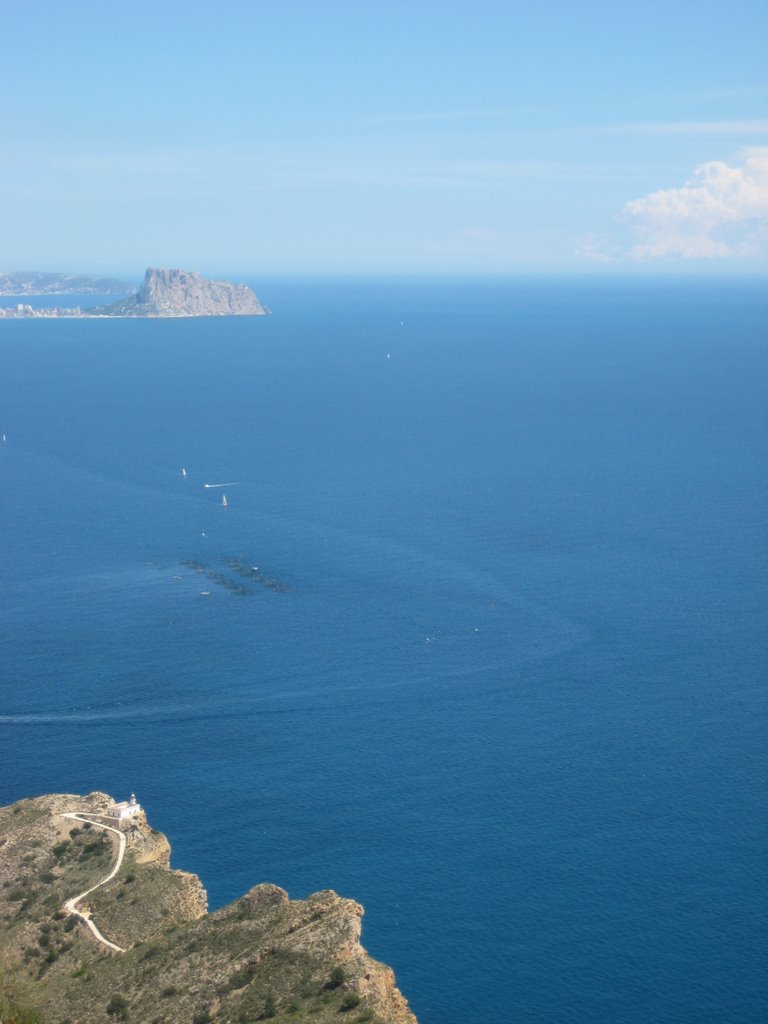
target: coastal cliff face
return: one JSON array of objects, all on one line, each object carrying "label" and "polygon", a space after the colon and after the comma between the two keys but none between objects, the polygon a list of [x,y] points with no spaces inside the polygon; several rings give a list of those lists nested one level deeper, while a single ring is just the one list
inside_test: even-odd
[{"label": "coastal cliff face", "polygon": [[[56,795],[26,800],[0,810],[0,1021],[26,1020],[48,1024],[102,1024],[106,1020],[182,1024],[192,1021],[240,1024],[269,1019],[279,1023],[417,1024],[389,968],[371,959],[360,944],[362,906],[328,890],[294,901],[277,885],[259,884],[237,901],[211,914],[206,913],[206,894],[196,875],[171,870],[168,840],[141,816],[125,825],[126,853],[116,877],[99,886],[117,859],[119,836],[94,825],[61,816],[74,810],[97,823],[111,798],[101,792],[86,796]],[[98,884],[98,888],[77,903],[77,910],[88,915],[103,937],[124,950],[116,953],[98,941],[82,920],[64,907],[65,902]]]},{"label": "coastal cliff face", "polygon": [[177,269],[163,269],[149,268],[137,293],[129,298],[91,312],[102,315],[171,317],[194,316],[243,316],[264,315],[267,311],[260,303],[253,291],[245,285],[207,279],[196,273]]}]

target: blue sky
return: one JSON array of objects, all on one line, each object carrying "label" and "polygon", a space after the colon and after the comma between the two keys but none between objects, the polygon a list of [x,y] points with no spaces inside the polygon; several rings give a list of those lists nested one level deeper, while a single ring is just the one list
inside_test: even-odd
[{"label": "blue sky", "polygon": [[3,11],[0,79],[0,269],[57,269],[138,274],[147,264],[232,273],[420,273],[762,271],[768,268],[768,6],[762,2],[637,3],[397,2],[173,2],[69,5],[28,0]]}]

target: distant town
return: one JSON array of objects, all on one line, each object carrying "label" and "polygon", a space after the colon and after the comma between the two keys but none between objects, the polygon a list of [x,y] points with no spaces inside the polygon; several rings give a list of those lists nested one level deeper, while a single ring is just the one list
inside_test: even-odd
[{"label": "distant town", "polygon": [[72,317],[80,317],[84,315],[79,307],[70,308],[60,307],[37,309],[28,304],[20,304],[10,307],[0,308],[0,318],[26,318],[30,317],[43,318]]}]

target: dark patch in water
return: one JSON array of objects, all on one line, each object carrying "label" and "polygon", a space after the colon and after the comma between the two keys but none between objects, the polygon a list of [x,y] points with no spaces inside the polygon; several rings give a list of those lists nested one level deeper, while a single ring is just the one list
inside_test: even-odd
[{"label": "dark patch in water", "polygon": [[204,576],[212,582],[226,589],[239,596],[246,596],[254,592],[243,585],[219,572],[209,568],[199,561],[192,559],[184,559],[180,564]]},{"label": "dark patch in water", "polygon": [[[264,588],[279,593],[290,593],[290,588],[262,572],[258,567],[239,556],[237,557],[225,557],[218,560],[238,576]],[[229,590],[234,594],[241,596],[253,594],[253,590],[227,575],[214,569],[195,559],[186,559],[181,561],[181,565],[202,575],[215,584]]]},{"label": "dark patch in water", "polygon": [[275,592],[282,593],[289,593],[291,588],[279,581],[263,573],[258,566],[240,556],[228,556],[219,560],[238,575]]}]

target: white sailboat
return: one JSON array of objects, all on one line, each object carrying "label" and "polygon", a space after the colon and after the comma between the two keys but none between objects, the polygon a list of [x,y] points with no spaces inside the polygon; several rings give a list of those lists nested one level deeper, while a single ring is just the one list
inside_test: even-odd
[{"label": "white sailboat", "polygon": [[227,498],[225,494],[222,496],[222,500],[221,504],[223,508],[228,506]]},{"label": "white sailboat", "polygon": [[187,477],[187,473],[186,468],[182,468],[181,473],[182,477],[186,478]]}]

